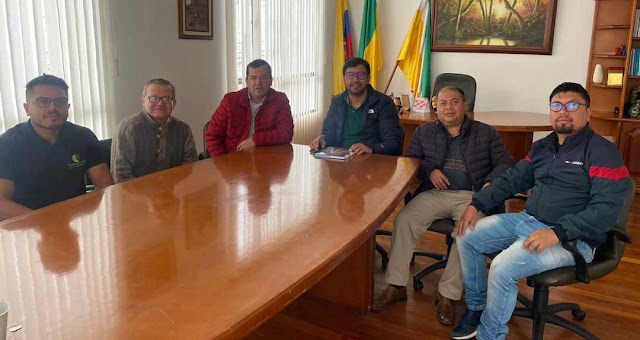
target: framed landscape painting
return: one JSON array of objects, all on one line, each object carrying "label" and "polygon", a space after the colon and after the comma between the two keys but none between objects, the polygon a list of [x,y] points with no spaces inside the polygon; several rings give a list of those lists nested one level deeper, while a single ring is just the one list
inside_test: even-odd
[{"label": "framed landscape painting", "polygon": [[213,0],[178,0],[179,28],[179,39],[204,39],[213,40]]},{"label": "framed landscape painting", "polygon": [[551,54],[552,50],[557,0],[432,0],[432,51],[510,53],[543,54]]}]

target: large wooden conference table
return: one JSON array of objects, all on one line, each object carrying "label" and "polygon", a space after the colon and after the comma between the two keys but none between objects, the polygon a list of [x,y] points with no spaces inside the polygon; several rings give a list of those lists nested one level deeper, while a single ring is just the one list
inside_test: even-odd
[{"label": "large wooden conference table", "polygon": [[[492,126],[497,130],[501,138],[507,149],[517,161],[524,158],[530,150],[533,138],[533,133],[537,131],[553,131],[547,114],[542,114],[529,112],[513,111],[489,111],[487,112],[475,112],[470,114],[476,120]],[[400,113],[400,121],[405,130],[403,146],[403,152],[406,152],[411,142],[415,129],[420,125],[436,120],[435,114],[412,114],[407,111]]]},{"label": "large wooden conference table", "polygon": [[375,232],[402,198],[419,167],[418,160],[377,155],[357,157],[345,163],[318,160],[310,156],[306,145],[282,145],[234,153],[167,170],[43,208],[29,214],[0,222],[0,299],[10,303],[9,326],[22,325],[22,329],[8,335],[13,339],[134,339],[138,338],[173,339],[242,338],[303,294],[325,299],[365,314],[371,304],[373,288],[372,268]]}]

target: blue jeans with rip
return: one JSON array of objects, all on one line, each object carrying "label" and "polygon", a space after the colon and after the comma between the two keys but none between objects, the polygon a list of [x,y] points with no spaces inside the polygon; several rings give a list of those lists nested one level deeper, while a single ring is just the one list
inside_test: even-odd
[{"label": "blue jeans with rip", "polygon": [[[508,332],[507,324],[516,306],[518,290],[516,284],[519,279],[557,268],[576,265],[570,252],[564,249],[560,243],[545,249],[539,254],[535,251],[530,255],[527,249],[522,249],[523,241],[535,230],[551,228],[524,212],[493,215],[479,220],[474,230],[467,229],[463,237],[458,237],[457,244],[461,261],[467,308],[474,311],[484,310],[481,317],[481,324],[478,328],[477,339],[504,339]],[[585,242],[579,241],[577,245],[578,250],[588,263],[592,261],[595,251]],[[502,251],[492,262],[488,275],[485,254],[490,254]]]}]

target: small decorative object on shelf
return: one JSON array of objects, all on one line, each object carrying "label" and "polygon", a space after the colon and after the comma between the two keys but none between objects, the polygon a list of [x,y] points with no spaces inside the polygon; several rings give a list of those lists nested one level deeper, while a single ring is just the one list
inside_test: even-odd
[{"label": "small decorative object on shelf", "polygon": [[621,46],[622,50],[622,54],[620,55],[626,56],[626,49],[627,51],[626,45],[622,44]]},{"label": "small decorative object on shelf", "polygon": [[631,103],[635,103],[639,98],[640,100],[640,86],[636,86],[632,88],[630,100]]},{"label": "small decorative object on shelf", "polygon": [[636,100],[629,110],[628,115],[632,117],[636,118],[640,117],[640,100]]},{"label": "small decorative object on shelf", "polygon": [[623,79],[623,72],[624,72],[622,67],[609,67],[608,70],[608,76],[607,85],[610,86],[618,86],[622,85]]},{"label": "small decorative object on shelf", "polygon": [[617,56],[621,56],[623,55],[622,50],[622,46],[617,46],[616,49],[615,55]]},{"label": "small decorative object on shelf", "polygon": [[614,107],[614,116],[616,117],[620,117],[620,111],[619,107]]},{"label": "small decorative object on shelf", "polygon": [[595,67],[592,80],[594,84],[595,83],[600,84],[603,80],[604,75],[603,74],[603,67],[601,64],[597,64]]}]

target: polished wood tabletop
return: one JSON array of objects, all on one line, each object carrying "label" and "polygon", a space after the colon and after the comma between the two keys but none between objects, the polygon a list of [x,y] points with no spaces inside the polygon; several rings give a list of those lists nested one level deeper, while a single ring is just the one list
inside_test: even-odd
[{"label": "polished wood tabletop", "polygon": [[[485,112],[473,112],[473,119],[492,126],[498,131],[512,132],[521,131],[552,131],[552,129],[548,114],[518,111],[487,111]],[[433,121],[436,119],[434,114],[412,114],[408,111],[405,111],[400,114],[400,121],[404,124],[415,124],[419,125]]]},{"label": "polished wood tabletop", "polygon": [[0,223],[0,299],[10,303],[9,326],[22,325],[22,329],[10,335],[12,339],[121,339],[144,338],[201,339],[242,337],[317,283],[353,250],[372,236],[401,198],[416,174],[419,164],[418,160],[377,155],[357,157],[345,163],[314,159],[309,153],[307,146],[281,145],[234,153],[163,171],[52,205]]}]

